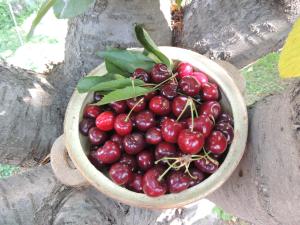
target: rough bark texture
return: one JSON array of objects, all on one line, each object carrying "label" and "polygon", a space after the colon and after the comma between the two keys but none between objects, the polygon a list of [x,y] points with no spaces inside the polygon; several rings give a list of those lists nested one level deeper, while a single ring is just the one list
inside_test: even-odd
[{"label": "rough bark texture", "polygon": [[62,98],[61,92],[56,87],[50,80],[56,79],[60,71],[60,65],[53,70],[51,79],[47,80],[47,76],[18,68],[0,64],[0,95],[1,99],[0,110],[0,122],[2,126],[0,133],[0,163],[6,163],[23,165],[34,165],[49,153],[53,142],[62,132],[62,127],[64,112],[64,107],[67,103],[67,99]]},{"label": "rough bark texture", "polygon": [[216,58],[229,61],[238,67],[242,67],[250,63],[255,59],[259,58],[267,53],[277,50],[282,46],[286,36],[290,30],[292,22],[300,15],[300,0],[294,0],[265,1],[233,0],[228,1],[218,0],[214,1],[206,0],[201,1],[187,1],[184,11],[184,26],[181,38],[181,42],[180,46],[194,50],[202,54],[206,54],[212,58]]}]

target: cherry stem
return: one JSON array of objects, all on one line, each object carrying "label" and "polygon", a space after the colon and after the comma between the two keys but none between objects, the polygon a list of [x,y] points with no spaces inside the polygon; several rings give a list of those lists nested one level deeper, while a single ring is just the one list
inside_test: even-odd
[{"label": "cherry stem", "polygon": [[180,114],[177,118],[176,121],[179,121],[182,116],[188,107],[192,107],[189,105],[191,105],[190,101],[192,100],[189,98],[188,98],[186,103],[183,109]]},{"label": "cherry stem", "polygon": [[167,174],[170,169],[172,169],[177,162],[177,160],[169,166],[164,172],[164,173],[159,176],[158,181],[161,181],[166,174]]},{"label": "cherry stem", "polygon": [[178,74],[171,74],[173,75],[160,83],[153,87],[153,89],[157,89],[159,87],[163,84],[170,80],[171,79],[175,78],[177,75]]},{"label": "cherry stem", "polygon": [[[135,87],[134,78],[131,78],[131,81],[134,93],[134,96],[136,96],[136,91]],[[134,100],[136,100],[136,97],[134,97]]]},{"label": "cherry stem", "polygon": [[125,123],[126,122],[129,120],[130,116],[133,111],[137,106],[139,104],[145,99],[141,98],[132,108],[129,112],[125,119]]}]

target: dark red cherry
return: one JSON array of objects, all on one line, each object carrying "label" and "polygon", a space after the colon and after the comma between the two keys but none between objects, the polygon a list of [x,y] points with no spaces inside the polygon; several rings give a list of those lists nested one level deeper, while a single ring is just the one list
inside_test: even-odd
[{"label": "dark red cherry", "polygon": [[155,124],[156,124],[154,115],[151,111],[147,110],[145,110],[138,113],[135,118],[136,126],[139,130],[144,132],[151,128],[155,126]]},{"label": "dark red cherry", "polygon": [[145,171],[151,168],[152,166],[153,168],[154,162],[154,158],[153,153],[149,150],[143,150],[143,151],[137,154],[137,161],[139,168]]},{"label": "dark red cherry", "polygon": [[196,154],[201,151],[202,148],[204,144],[204,139],[203,135],[199,132],[195,131],[192,131],[188,129],[185,129],[181,131],[178,137],[178,145],[181,151],[186,154]]},{"label": "dark red cherry", "polygon": [[90,147],[90,151],[94,151],[99,150],[97,149],[101,146],[95,145],[91,145]]},{"label": "dark red cherry", "polygon": [[127,118],[127,114],[120,114],[115,118],[114,125],[114,129],[118,135],[124,136],[130,134],[132,132],[133,126],[132,122],[130,118]]},{"label": "dark red cherry", "polygon": [[160,94],[164,97],[170,100],[174,99],[178,94],[177,95],[177,90],[178,84],[172,81],[169,82],[163,85],[160,89]]},{"label": "dark red cherry", "polygon": [[102,112],[96,119],[96,124],[97,128],[98,128],[103,131],[108,131],[113,129],[114,125],[115,116],[114,115],[111,111],[104,111],[106,112]]},{"label": "dark red cherry", "polygon": [[229,122],[218,122],[215,126],[215,130],[221,131],[224,135],[226,138],[228,144],[230,144],[232,141],[234,137],[234,130],[232,126],[231,126]]},{"label": "dark red cherry", "polygon": [[194,186],[204,180],[205,176],[203,172],[198,169],[194,168],[190,168],[189,170],[190,174],[194,177],[191,177],[189,184],[190,187]]},{"label": "dark red cherry", "polygon": [[187,95],[192,97],[198,95],[201,88],[201,84],[192,76],[184,76],[179,82],[179,86],[182,92]]},{"label": "dark red cherry", "polygon": [[100,93],[102,92],[96,92],[98,91],[94,92],[93,98],[94,102],[96,102],[100,101],[103,97],[104,96]]},{"label": "dark red cherry", "polygon": [[171,111],[171,105],[169,101],[169,100],[164,97],[160,96],[156,96],[152,98],[149,103],[149,109],[154,113],[158,115],[163,116],[168,115]]},{"label": "dark red cherry", "polygon": [[164,64],[158,63],[160,64],[155,64],[151,71],[151,81],[155,83],[160,83],[165,80],[171,76],[171,74],[168,70],[167,66]]},{"label": "dark red cherry", "polygon": [[190,118],[187,120],[189,128],[192,129],[192,124],[194,124],[193,130],[198,131],[203,134],[204,139],[205,138],[209,136],[212,130],[214,125],[212,121],[209,117],[209,116],[203,114],[196,118],[194,118],[194,123],[192,123],[192,118]]},{"label": "dark red cherry", "polygon": [[155,159],[157,160],[161,159],[165,157],[176,157],[177,153],[176,146],[173,144],[166,142],[161,142],[156,146],[154,154],[155,154]]},{"label": "dark red cherry", "polygon": [[95,126],[95,120],[90,118],[86,118],[82,120],[79,124],[79,129],[82,135],[87,136],[90,129]]},{"label": "dark red cherry", "polygon": [[96,127],[94,127],[90,129],[88,133],[88,137],[91,144],[95,145],[99,145],[104,143],[108,138],[108,137],[106,133],[107,132],[102,131]]},{"label": "dark red cherry", "polygon": [[192,74],[194,70],[191,64],[184,62],[183,62],[179,63],[179,64],[176,70],[177,70],[179,78],[180,79],[182,79],[184,77]]},{"label": "dark red cherry", "polygon": [[133,179],[133,174],[132,172],[127,165],[123,164],[119,162],[117,162],[110,167],[109,171],[109,175],[112,181],[119,185],[125,185],[132,181]]},{"label": "dark red cherry", "polygon": [[93,105],[87,105],[84,110],[83,116],[86,118],[89,118],[96,119],[96,118],[102,111],[99,106]]},{"label": "dark red cherry", "polygon": [[150,101],[153,97],[157,95],[157,91],[153,91],[151,92],[150,92],[145,95],[144,96],[145,100]]},{"label": "dark red cherry", "polygon": [[198,114],[200,115],[202,114],[206,115],[210,117],[212,116],[215,119],[217,119],[221,112],[221,106],[219,102],[215,101],[207,101],[209,102],[205,102],[199,106],[198,110]]},{"label": "dark red cherry", "polygon": [[133,134],[126,135],[123,139],[123,144],[125,152],[126,152],[131,155],[136,154],[140,152],[144,149],[145,145],[145,143],[143,135],[139,133],[131,133]]},{"label": "dark red cherry", "polygon": [[155,167],[150,169],[144,174],[143,178],[142,183],[143,190],[145,194],[151,197],[157,197],[165,194],[167,190],[167,186],[165,181],[163,180],[158,181],[159,176],[163,173],[163,169],[159,167]]},{"label": "dark red cherry", "polygon": [[193,72],[192,76],[196,78],[201,85],[208,82],[208,78],[206,74],[204,72],[198,71],[197,72]]},{"label": "dark red cherry", "polygon": [[110,140],[116,143],[120,149],[121,150],[123,150],[123,137],[117,134],[113,134],[110,138]]},{"label": "dark red cherry", "polygon": [[201,171],[205,173],[211,174],[215,172],[218,168],[219,167],[219,163],[218,161],[214,159],[210,156],[210,158],[204,158],[194,161],[194,165]]},{"label": "dark red cherry", "polygon": [[207,82],[202,85],[202,99],[206,101],[215,101],[219,99],[219,93],[217,85]]},{"label": "dark red cherry", "polygon": [[187,189],[189,187],[191,179],[188,175],[183,172],[184,171],[178,170],[180,171],[172,171],[168,177],[167,180],[168,190],[169,188],[170,193],[178,193],[182,191]]},{"label": "dark red cherry", "polygon": [[97,150],[97,154],[98,160],[99,160],[105,164],[110,164],[119,160],[121,155],[121,151],[118,145],[114,142],[110,140],[108,141],[106,141],[104,145]]},{"label": "dark red cherry", "polygon": [[227,141],[225,136],[222,132],[218,131],[213,131],[209,137],[207,139],[205,148],[206,150],[211,152],[214,154],[221,154],[226,150],[227,146]]},{"label": "dark red cherry", "polygon": [[119,162],[123,164],[129,165],[128,166],[131,171],[136,171],[138,167],[138,165],[135,157],[131,155],[125,154],[124,153],[121,157]]},{"label": "dark red cherry", "polygon": [[167,142],[172,143],[177,143],[179,134],[183,129],[183,125],[180,123],[172,119],[165,119],[162,123],[161,130],[163,139]]},{"label": "dark red cherry", "polygon": [[[184,96],[178,96],[176,97],[175,97],[172,103],[172,110],[173,114],[177,117],[180,115],[184,108],[187,102],[188,98]],[[182,118],[186,117],[186,116],[190,115],[190,111],[189,106],[185,111]]]},{"label": "dark red cherry", "polygon": [[148,130],[147,131],[145,135],[145,139],[148,144],[152,144],[155,145],[161,142],[162,140],[161,129],[156,127],[153,127]]},{"label": "dark red cherry", "polygon": [[129,182],[127,186],[128,188],[129,189],[135,192],[139,193],[143,192],[142,183],[143,176],[140,174],[133,174],[133,178],[131,182]]},{"label": "dark red cherry", "polygon": [[220,121],[220,123],[222,122],[229,123],[233,128],[234,124],[232,116],[227,113],[224,112],[220,114],[218,118],[218,124]]},{"label": "dark red cherry", "polygon": [[127,110],[127,105],[125,100],[121,100],[123,101],[119,101],[111,103],[108,105],[118,114],[125,113]]},{"label": "dark red cherry", "polygon": [[144,98],[145,97],[135,97],[137,98],[133,98],[126,100],[127,106],[130,108],[128,109],[133,109],[134,112],[139,112],[145,109],[146,107],[146,102]]},{"label": "dark red cherry", "polygon": [[133,72],[132,77],[134,78],[142,80],[146,83],[149,83],[150,81],[150,76],[145,70],[141,68],[138,68]]},{"label": "dark red cherry", "polygon": [[99,152],[97,151],[90,151],[88,157],[89,161],[98,169],[101,169],[104,165],[104,163],[100,160],[99,160],[98,156]]}]

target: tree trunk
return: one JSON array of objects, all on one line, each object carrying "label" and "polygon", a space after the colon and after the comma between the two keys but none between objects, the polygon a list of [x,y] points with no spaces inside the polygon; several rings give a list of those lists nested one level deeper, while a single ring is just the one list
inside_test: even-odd
[{"label": "tree trunk", "polygon": [[[78,79],[102,61],[94,55],[96,51],[101,50],[108,46],[132,47],[137,45],[132,31],[133,23],[143,23],[157,42],[162,45],[170,45],[171,39],[169,6],[170,2],[165,0],[155,1],[127,0],[117,1],[97,0],[93,7],[85,14],[69,21],[69,29],[66,42],[66,53],[64,66],[60,65],[47,75],[38,74],[0,64],[0,94],[2,101],[0,107],[0,119],[2,126],[0,133],[0,162],[7,162],[22,165],[36,165],[49,151],[54,139],[61,134],[65,107]],[[276,224],[295,225],[300,223],[299,193],[300,183],[298,174],[300,169],[299,162],[300,92],[299,83],[295,82],[293,87],[283,93],[268,97],[255,104],[249,111],[250,122],[249,137],[246,153],[239,167],[225,185],[210,196],[212,200],[221,205],[226,210],[257,224],[271,225]],[[263,1],[242,0],[214,1],[191,1],[185,9],[184,29],[182,35],[182,45],[217,58],[230,60],[240,67],[255,60],[262,55],[279,48],[291,25],[290,21],[294,20],[299,13],[299,0]],[[141,224],[153,224],[161,213],[125,206],[107,198],[92,188],[80,189],[67,188],[58,183],[48,167],[38,167],[32,171],[0,181],[0,224],[7,225],[21,224],[25,225],[70,224],[134,224],[137,220]],[[185,218],[197,217],[197,203],[182,210],[172,210],[160,224],[170,224],[173,220],[186,225]],[[194,224],[200,224],[197,219]]]}]

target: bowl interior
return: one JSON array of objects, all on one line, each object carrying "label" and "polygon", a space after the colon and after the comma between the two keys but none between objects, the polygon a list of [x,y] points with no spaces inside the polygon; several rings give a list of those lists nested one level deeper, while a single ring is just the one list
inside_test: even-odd
[{"label": "bowl interior", "polygon": [[[205,57],[194,52],[183,49],[171,47],[161,47],[160,49],[169,57],[176,61],[185,61],[191,63],[196,69],[204,72],[209,75],[209,79],[215,82],[219,85],[222,95],[221,105],[224,110],[233,116],[234,120],[234,139],[229,149],[229,151],[224,161],[218,170],[208,178],[199,184],[195,186],[177,194],[168,194],[154,199],[143,194],[136,193],[128,190],[115,184],[105,175],[99,171],[91,164],[86,156],[89,150],[89,144],[86,137],[80,134],[78,130],[78,126],[79,122],[82,118],[84,106],[92,101],[92,93],[86,94],[79,94],[76,90],[70,101],[66,112],[65,123],[65,143],[71,158],[77,168],[88,181],[100,191],[109,196],[124,203],[140,207],[153,208],[172,208],[182,206],[200,199],[204,197],[222,185],[227,180],[238,164],[243,154],[247,135],[247,114],[246,107],[241,94],[233,81],[224,69],[217,64]],[[106,72],[104,64],[102,64],[92,71],[89,75],[101,75]]]}]

